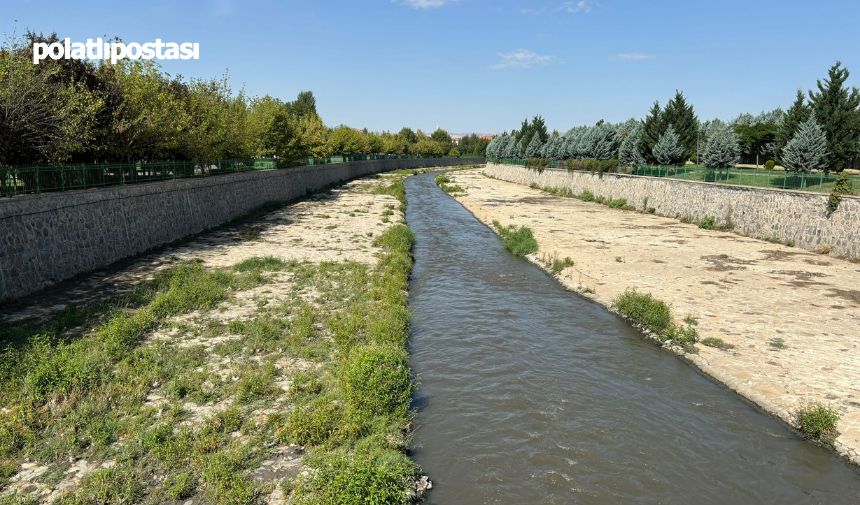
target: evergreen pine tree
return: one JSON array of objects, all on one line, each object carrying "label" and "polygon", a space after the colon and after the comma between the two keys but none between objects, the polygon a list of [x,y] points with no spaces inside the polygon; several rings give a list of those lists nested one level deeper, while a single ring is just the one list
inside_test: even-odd
[{"label": "evergreen pine tree", "polygon": [[624,134],[624,138],[619,147],[619,163],[623,166],[638,168],[646,164],[645,160],[640,153],[638,148],[639,136],[642,130],[642,124],[636,124],[629,128]]},{"label": "evergreen pine tree", "polygon": [[485,151],[487,158],[497,158],[497,150],[499,142],[500,137],[496,136],[488,143]]},{"label": "evergreen pine tree", "polygon": [[860,90],[855,87],[849,88],[844,85],[849,75],[848,68],[841,68],[841,62],[837,61],[829,70],[827,79],[817,81],[818,92],[809,91],[809,101],[812,109],[819,121],[823,131],[827,138],[827,162],[825,170],[838,172],[843,170],[857,154],[860,135],[860,113],[856,112],[860,104]]},{"label": "evergreen pine tree", "polygon": [[797,132],[800,125],[808,120],[811,112],[810,108],[806,103],[805,97],[802,90],[798,89],[795,101],[785,114],[784,118],[777,131],[774,149],[775,159],[782,164],[782,152],[786,145],[793,139]]},{"label": "evergreen pine tree", "polygon": [[577,149],[577,157],[581,159],[590,159],[607,160],[616,155],[618,147],[617,127],[602,121],[596,125],[585,129],[580,139]]},{"label": "evergreen pine tree", "polygon": [[716,130],[710,137],[705,148],[701,154],[702,162],[707,168],[730,168],[737,164],[740,159],[740,148],[738,136],[731,126],[725,125],[721,128]]},{"label": "evergreen pine tree", "polygon": [[807,172],[817,169],[825,170],[827,166],[827,138],[822,128],[817,124],[816,115],[813,111],[808,120],[801,124],[796,135],[783,149],[782,160],[786,169],[798,172]]},{"label": "evergreen pine tree", "polygon": [[528,159],[542,157],[541,152],[543,145],[541,142],[540,135],[536,132],[532,135],[532,139],[528,145],[525,150],[525,158]]},{"label": "evergreen pine tree", "polygon": [[515,159],[521,159],[523,155],[523,149],[520,140],[517,140],[511,145],[509,153],[509,157]]},{"label": "evergreen pine tree", "polygon": [[565,136],[566,140],[564,146],[563,156],[567,159],[581,159],[581,152],[580,147],[581,141],[587,130],[587,127],[575,127],[569,130]]},{"label": "evergreen pine tree", "polygon": [[653,156],[653,150],[658,141],[665,130],[665,126],[663,122],[663,114],[659,102],[655,101],[646,117],[641,131],[638,137],[638,151],[645,160],[645,162],[653,164],[658,162]]},{"label": "evergreen pine tree", "polygon": [[668,102],[663,112],[663,124],[667,126],[672,126],[679,139],[679,145],[683,151],[683,160],[687,160],[696,153],[697,134],[699,126],[699,122],[694,112],[693,106],[687,103],[685,98],[682,92],[676,91],[675,97]]},{"label": "evergreen pine tree", "polygon": [[667,165],[672,165],[684,160],[684,152],[683,148],[680,144],[680,138],[672,126],[669,126],[664,134],[660,136],[652,151],[652,155],[658,164]]}]

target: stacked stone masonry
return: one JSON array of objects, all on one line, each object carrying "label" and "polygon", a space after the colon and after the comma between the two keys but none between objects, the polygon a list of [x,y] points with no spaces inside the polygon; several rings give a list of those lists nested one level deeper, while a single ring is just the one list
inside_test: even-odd
[{"label": "stacked stone masonry", "polygon": [[860,257],[860,198],[844,196],[838,210],[830,216],[827,212],[828,194],[760,188],[618,174],[597,174],[559,169],[546,169],[541,172],[520,166],[488,164],[485,173],[498,179],[525,185],[535,184],[541,187],[566,188],[578,195],[586,190],[609,199],[626,199],[628,204],[642,210],[654,207],[656,214],[678,217],[687,216],[696,222],[709,215],[715,218],[717,225],[731,223],[735,232],[753,237],[784,242],[792,241],[796,246],[812,250],[829,245],[832,254],[856,258]]},{"label": "stacked stone masonry", "polygon": [[63,280],[222,224],[268,202],[292,200],[332,184],[372,174],[398,169],[483,163],[483,158],[441,158],[437,159],[399,159],[352,162],[277,170],[258,171],[212,177],[22,196],[0,200],[0,299],[22,297]]}]

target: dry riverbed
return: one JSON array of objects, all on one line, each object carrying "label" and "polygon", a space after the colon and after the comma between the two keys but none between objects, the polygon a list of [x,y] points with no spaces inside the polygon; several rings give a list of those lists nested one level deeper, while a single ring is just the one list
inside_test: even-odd
[{"label": "dry riverbed", "polygon": [[411,233],[404,225],[403,173],[361,179],[286,206],[268,208],[249,218],[114,268],[79,278],[8,307],[0,314],[0,335],[8,346],[0,357],[0,503],[189,503],[348,503],[370,493],[386,503],[422,493],[429,484],[407,457],[412,383],[404,346],[407,338],[406,283],[411,265]]},{"label": "dry riverbed", "polygon": [[[674,316],[695,322],[700,338],[718,338],[733,348],[721,349],[696,344],[697,352],[685,356],[707,373],[786,422],[795,425],[794,412],[803,403],[821,402],[835,408],[841,416],[834,448],[847,459],[860,465],[860,298],[860,264],[725,232],[704,230],[675,219],[616,209],[595,203],[554,196],[543,191],[487,177],[479,169],[448,174],[452,185],[463,189],[453,195],[482,222],[531,227],[540,247],[528,260],[551,272],[553,263],[564,268],[555,275],[566,286],[608,307],[630,287],[671,304]],[[570,258],[574,265],[564,265],[563,259]]]}]

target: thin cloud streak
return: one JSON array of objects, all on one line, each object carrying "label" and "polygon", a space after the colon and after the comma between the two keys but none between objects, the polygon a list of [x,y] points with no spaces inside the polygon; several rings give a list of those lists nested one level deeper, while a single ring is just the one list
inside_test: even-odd
[{"label": "thin cloud streak", "polygon": [[640,61],[654,58],[654,56],[642,53],[621,53],[621,54],[614,55],[612,59],[620,61]]},{"label": "thin cloud streak", "polygon": [[578,13],[580,12],[587,13],[591,12],[594,4],[591,2],[584,0],[578,1],[572,1],[564,2],[561,6],[554,10],[555,12],[561,11],[565,11],[569,13]]},{"label": "thin cloud streak", "polygon": [[[455,3],[461,0],[404,0],[401,4],[413,7],[415,9],[428,9],[441,7],[446,4]],[[392,0],[392,3],[397,3],[397,0]]]},{"label": "thin cloud streak", "polygon": [[497,54],[501,58],[501,62],[489,66],[490,69],[500,70],[505,69],[529,69],[535,66],[544,66],[557,61],[555,56],[551,55],[541,55],[526,49],[518,49],[511,52]]}]

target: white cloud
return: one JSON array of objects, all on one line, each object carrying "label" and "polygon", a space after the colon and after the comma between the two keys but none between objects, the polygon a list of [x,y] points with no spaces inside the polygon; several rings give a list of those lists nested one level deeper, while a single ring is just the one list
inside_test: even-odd
[{"label": "white cloud", "polygon": [[570,13],[577,13],[582,12],[586,13],[591,12],[594,3],[584,0],[579,1],[568,1],[563,3],[556,11],[566,11]]},{"label": "white cloud", "polygon": [[[403,0],[402,4],[410,6],[416,9],[422,9],[437,8],[449,3],[454,3],[460,0]],[[396,2],[396,0],[392,0],[392,2]]]},{"label": "white cloud", "polygon": [[540,55],[532,51],[524,49],[518,49],[508,53],[500,53],[497,55],[501,57],[501,62],[492,65],[488,68],[495,69],[528,69],[533,66],[550,64],[556,60],[556,56],[544,55]]},{"label": "white cloud", "polygon": [[655,56],[642,53],[622,53],[614,56],[613,59],[623,61],[639,61],[653,58]]}]

